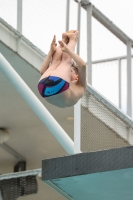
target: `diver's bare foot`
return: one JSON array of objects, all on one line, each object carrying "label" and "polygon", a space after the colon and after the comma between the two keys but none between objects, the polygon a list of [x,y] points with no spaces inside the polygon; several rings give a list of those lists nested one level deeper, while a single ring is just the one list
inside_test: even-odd
[{"label": "diver's bare foot", "polygon": [[68,31],[67,34],[70,41],[72,39],[73,41],[73,39],[77,41],[78,39],[79,31],[77,30],[70,30],[72,31]]},{"label": "diver's bare foot", "polygon": [[69,40],[67,32],[65,33],[63,33],[62,36],[62,41],[66,44],[68,44]]}]

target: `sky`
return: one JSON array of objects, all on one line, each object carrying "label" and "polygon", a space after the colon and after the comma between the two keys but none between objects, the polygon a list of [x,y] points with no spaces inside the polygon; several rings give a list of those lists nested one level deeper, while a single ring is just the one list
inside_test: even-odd
[{"label": "sky", "polygon": [[[62,32],[65,32],[66,14],[66,0],[23,0],[23,25],[22,34],[27,38],[35,45],[47,54],[54,34],[56,35],[57,41],[61,39]],[[127,50],[125,45],[97,21],[93,17],[92,19],[92,61],[106,59],[121,56],[125,56]],[[133,18],[133,0],[91,0],[90,2],[123,31],[133,40],[133,28],[132,24]],[[118,93],[119,89],[118,86],[118,62],[112,62],[104,64],[93,65],[93,86],[104,95],[108,98],[116,105],[118,105]],[[0,17],[16,28],[17,20],[16,22],[17,14],[17,0],[0,0]],[[86,62],[87,58],[87,49],[86,19],[86,13],[84,9],[81,9],[81,22],[80,39],[81,37],[80,46],[80,55]],[[77,29],[77,4],[72,0],[70,0],[70,24],[69,29]],[[123,108],[125,111],[126,97],[126,71],[125,67],[127,62],[123,61],[122,76],[122,100]]]}]

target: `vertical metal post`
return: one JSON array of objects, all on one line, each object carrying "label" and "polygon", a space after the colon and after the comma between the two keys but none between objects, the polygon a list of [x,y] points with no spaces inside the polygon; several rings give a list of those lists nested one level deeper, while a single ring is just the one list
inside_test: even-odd
[{"label": "vertical metal post", "polygon": [[66,33],[69,29],[69,23],[70,9],[70,0],[67,0],[66,9]]},{"label": "vertical metal post", "polygon": [[17,29],[21,34],[22,32],[22,0],[17,0]]},{"label": "vertical metal post", "polygon": [[131,118],[132,116],[132,76],[131,63],[132,59],[131,52],[132,42],[130,41],[128,41],[127,46],[127,113]]},{"label": "vertical metal post", "polygon": [[87,14],[87,84],[88,82],[91,86],[92,82],[92,36],[91,38],[92,32],[91,34],[92,30],[91,20],[92,18],[92,5],[90,2],[89,6],[88,4],[86,8]]},{"label": "vertical metal post", "polygon": [[77,46],[77,53],[79,56],[80,52],[80,38],[81,28],[80,30],[81,24],[81,0],[79,0],[78,5],[78,15],[77,28],[79,32],[79,36]]},{"label": "vertical metal post", "polygon": [[[80,142],[81,138],[81,101],[80,99],[74,107],[74,153],[80,153],[81,151],[80,152],[81,140]],[[77,23],[77,28],[79,31],[79,37],[77,47],[77,53],[79,56],[80,48],[80,31],[81,15],[81,1],[79,0],[78,5],[78,15],[77,20],[78,18]]]},{"label": "vertical metal post", "polygon": [[119,84],[118,82],[119,92],[119,106],[120,110],[122,106],[121,105],[121,59],[119,57],[118,62],[118,76]]},{"label": "vertical metal post", "polygon": [[80,153],[81,151],[80,152],[81,142],[81,100],[79,100],[75,106],[74,104],[74,154],[76,153]]}]

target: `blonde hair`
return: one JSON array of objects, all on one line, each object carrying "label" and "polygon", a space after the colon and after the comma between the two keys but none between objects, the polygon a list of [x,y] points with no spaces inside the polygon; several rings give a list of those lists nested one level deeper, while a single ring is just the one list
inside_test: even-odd
[{"label": "blonde hair", "polygon": [[72,65],[71,65],[73,68],[76,74],[78,74],[78,66],[76,62],[72,59]]},{"label": "blonde hair", "polygon": [[72,66],[76,68],[78,68],[78,66],[74,60],[72,58]]}]

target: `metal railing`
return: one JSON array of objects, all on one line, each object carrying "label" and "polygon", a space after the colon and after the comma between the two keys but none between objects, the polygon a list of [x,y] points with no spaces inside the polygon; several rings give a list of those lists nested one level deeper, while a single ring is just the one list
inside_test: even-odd
[{"label": "metal railing", "polygon": [[[120,56],[122,57],[117,57],[106,59],[94,61],[92,63],[92,69],[93,67],[93,66],[100,65],[104,64],[106,67],[106,62],[107,64],[107,66],[115,61],[116,61],[117,65],[116,68],[117,66],[118,72],[118,78],[117,76],[118,84],[118,106],[121,110],[122,108],[122,89],[123,91],[122,84],[122,61],[127,61],[127,56]],[[125,79],[128,83],[129,82],[129,78],[128,80],[129,75],[127,73],[127,77],[125,74]],[[126,111],[128,111],[127,106],[131,104],[129,103],[128,102],[126,106],[125,104],[126,110]],[[130,114],[127,112],[125,112],[131,117],[132,117],[132,113],[130,110]],[[133,58],[133,54],[131,57],[131,61]],[[93,73],[92,71],[92,78],[94,74]],[[131,84],[132,86],[132,82],[130,79]],[[129,98],[132,99],[132,96]],[[132,69],[132,66],[130,63],[131,67]],[[132,88],[129,89],[132,90]],[[129,94],[132,95],[132,94],[133,93]],[[132,75],[131,71],[130,72]],[[127,67],[126,65],[125,67]],[[116,85],[115,87],[117,87]],[[100,69],[100,66],[99,67]],[[93,84],[92,85],[93,87]],[[131,108],[132,110],[132,107]]]}]

